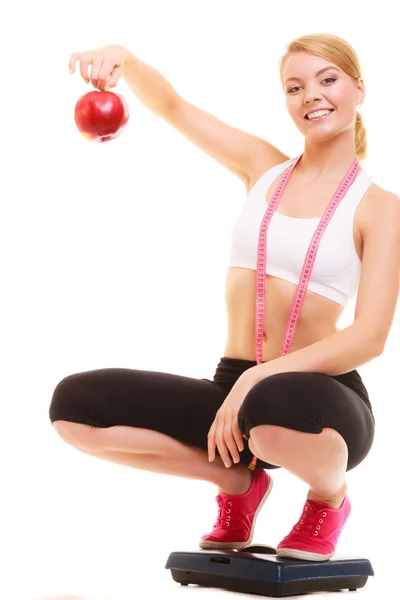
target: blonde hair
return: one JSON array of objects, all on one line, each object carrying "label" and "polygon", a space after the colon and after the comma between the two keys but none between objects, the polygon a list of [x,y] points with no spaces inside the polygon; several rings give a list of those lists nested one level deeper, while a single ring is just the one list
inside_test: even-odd
[{"label": "blonde hair", "polygon": [[[350,44],[343,39],[331,34],[310,34],[294,39],[287,45],[286,52],[280,59],[280,77],[283,86],[283,69],[291,53],[300,52],[305,52],[322,58],[336,65],[348,75],[356,80],[361,76],[361,69],[359,59],[355,51]],[[364,160],[367,154],[367,145],[366,130],[362,120],[362,115],[357,111],[356,115],[355,130],[355,148],[357,156],[359,160]]]}]

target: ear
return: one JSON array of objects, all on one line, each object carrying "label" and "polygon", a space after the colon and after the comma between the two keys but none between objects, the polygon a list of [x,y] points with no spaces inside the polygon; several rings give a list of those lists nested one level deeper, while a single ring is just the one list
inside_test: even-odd
[{"label": "ear", "polygon": [[365,85],[363,80],[360,76],[360,78],[358,78],[357,87],[357,105],[361,105],[364,102],[366,93]]}]

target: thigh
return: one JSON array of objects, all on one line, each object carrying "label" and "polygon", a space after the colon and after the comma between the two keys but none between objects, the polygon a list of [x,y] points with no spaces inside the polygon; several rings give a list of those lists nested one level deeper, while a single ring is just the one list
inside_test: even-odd
[{"label": "thigh", "polygon": [[352,469],[364,459],[372,446],[374,435],[374,420],[371,412],[359,395],[347,386],[330,376],[318,373],[294,372],[275,374],[261,381],[252,388],[246,398],[239,413],[239,424],[243,432],[249,437],[253,426],[264,424],[272,424],[310,433],[320,433],[326,427],[335,429],[344,439],[348,447],[349,457],[347,470]]},{"label": "thigh", "polygon": [[207,435],[216,413],[228,392],[221,387],[205,379],[198,379],[174,374],[152,371],[117,368],[109,368],[89,371],[71,375],[61,380],[54,391],[50,407],[50,421],[62,420],[83,423],[97,427],[106,427],[121,425],[151,429],[164,433],[185,442],[202,447],[207,447]]}]

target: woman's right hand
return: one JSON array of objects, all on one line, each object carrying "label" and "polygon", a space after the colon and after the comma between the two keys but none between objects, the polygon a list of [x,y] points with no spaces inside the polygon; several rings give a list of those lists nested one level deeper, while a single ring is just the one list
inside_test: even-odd
[{"label": "woman's right hand", "polygon": [[[130,53],[127,49],[119,45],[108,45],[88,51],[72,53],[69,63],[70,74],[75,73],[76,62],[79,61],[80,65],[80,74],[86,83],[91,82],[93,87],[103,91],[107,90],[116,86],[122,74],[125,62]],[[90,76],[88,70],[89,64],[91,67]]]}]

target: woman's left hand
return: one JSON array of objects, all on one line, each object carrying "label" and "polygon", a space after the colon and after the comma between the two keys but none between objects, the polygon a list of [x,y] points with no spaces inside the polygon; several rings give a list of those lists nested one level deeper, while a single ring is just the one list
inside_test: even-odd
[{"label": "woman's left hand", "polygon": [[208,453],[210,462],[214,461],[215,457],[215,449],[217,448],[220,456],[227,468],[231,466],[231,460],[229,452],[235,463],[240,462],[239,452],[244,449],[243,439],[238,424],[238,413],[243,402],[247,394],[253,386],[251,382],[251,377],[246,370],[236,382],[217,413],[208,434]]}]

